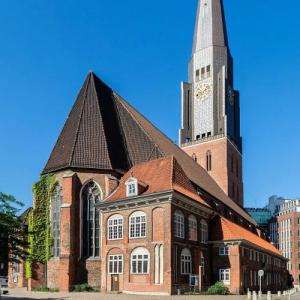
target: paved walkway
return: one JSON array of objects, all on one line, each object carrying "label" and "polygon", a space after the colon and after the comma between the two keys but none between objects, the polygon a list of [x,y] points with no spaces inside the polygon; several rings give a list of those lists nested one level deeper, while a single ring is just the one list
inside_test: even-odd
[{"label": "paved walkway", "polygon": [[[237,296],[233,295],[227,296],[140,296],[136,295],[116,294],[89,293],[55,293],[33,292],[28,292],[24,289],[14,289],[10,291],[9,295],[5,295],[0,298],[2,300],[8,300],[21,299],[25,300],[34,299],[40,299],[73,300],[79,299],[82,300],[145,300],[202,300],[245,300],[248,298],[245,296]],[[291,300],[300,300],[300,293],[291,296]],[[274,295],[273,300],[288,300],[288,297],[281,297],[281,299],[275,296]],[[266,300],[266,297],[262,298]]]}]

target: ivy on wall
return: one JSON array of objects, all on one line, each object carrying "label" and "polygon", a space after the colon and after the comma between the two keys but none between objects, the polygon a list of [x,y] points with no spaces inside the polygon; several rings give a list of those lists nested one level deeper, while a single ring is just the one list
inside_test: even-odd
[{"label": "ivy on wall", "polygon": [[50,210],[51,196],[54,188],[56,184],[56,180],[54,174],[40,176],[40,181],[33,185],[34,201],[34,208],[31,213],[29,217],[29,230],[28,240],[29,244],[28,255],[25,266],[26,266],[26,277],[31,279],[32,273],[32,263],[33,261],[42,263],[46,263],[51,257],[51,248],[53,244],[53,239],[51,235],[50,220]]}]

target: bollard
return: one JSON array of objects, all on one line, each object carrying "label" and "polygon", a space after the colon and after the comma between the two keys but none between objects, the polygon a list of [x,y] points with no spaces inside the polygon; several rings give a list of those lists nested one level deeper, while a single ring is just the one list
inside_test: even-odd
[{"label": "bollard", "polygon": [[281,291],[278,291],[277,296],[280,297],[281,297]]},{"label": "bollard", "polygon": [[271,291],[268,291],[267,294],[267,300],[272,300],[272,296]]},{"label": "bollard", "polygon": [[257,300],[257,295],[256,291],[253,291],[252,296],[252,300]]},{"label": "bollard", "polygon": [[251,298],[251,291],[248,290],[247,297],[248,300],[252,299]]},{"label": "bollard", "polygon": [[180,289],[177,289],[177,295],[181,295],[181,293]]},{"label": "bollard", "polygon": [[258,293],[258,298],[261,299],[262,299],[262,292],[260,290]]}]

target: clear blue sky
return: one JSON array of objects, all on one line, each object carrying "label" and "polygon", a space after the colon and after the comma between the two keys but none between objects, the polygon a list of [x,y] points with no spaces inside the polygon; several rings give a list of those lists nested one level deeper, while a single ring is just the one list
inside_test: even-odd
[{"label": "clear blue sky", "polygon": [[[173,139],[177,141],[177,134],[180,123],[180,80],[187,80],[187,65],[190,57],[197,0],[127,0],[93,0],[89,1],[59,0],[44,1],[32,0],[10,0],[0,2],[0,110],[1,114],[0,141],[0,191],[12,194],[30,206],[32,199],[31,185],[38,178],[88,71],[93,70],[103,79]],[[300,144],[299,138],[300,126],[299,110],[300,56],[300,0],[292,0],[284,3],[280,0],[251,1],[225,0],[225,5],[231,51],[235,60],[235,87],[241,91],[241,118],[244,141],[244,177],[246,206],[259,206],[264,204],[268,196],[276,194],[292,197],[300,196],[299,186]]]}]

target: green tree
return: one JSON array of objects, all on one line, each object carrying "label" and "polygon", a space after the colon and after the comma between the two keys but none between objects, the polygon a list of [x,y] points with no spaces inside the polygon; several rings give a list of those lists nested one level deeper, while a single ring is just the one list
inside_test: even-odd
[{"label": "green tree", "polygon": [[4,257],[9,255],[9,260],[13,262],[18,262],[26,258],[27,240],[26,236],[27,234],[27,229],[22,219],[18,215],[19,211],[24,205],[23,203],[15,199],[15,197],[0,192],[0,256]]}]

